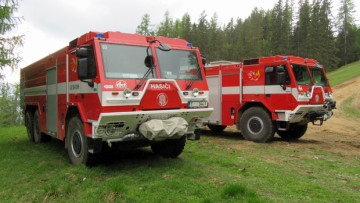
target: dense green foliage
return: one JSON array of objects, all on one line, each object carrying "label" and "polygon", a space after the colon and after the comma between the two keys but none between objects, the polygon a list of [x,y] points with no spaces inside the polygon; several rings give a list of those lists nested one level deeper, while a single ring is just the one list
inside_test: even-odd
[{"label": "dense green foliage", "polygon": [[[251,58],[276,55],[293,55],[308,58],[316,59],[322,63],[328,71],[336,69],[340,66],[356,61],[360,59],[360,28],[354,23],[354,8],[352,0],[342,0],[338,17],[334,18],[331,12],[332,4],[332,0],[314,0],[310,3],[309,0],[300,0],[297,6],[294,1],[286,0],[278,0],[273,9],[266,11],[255,7],[246,19],[234,19],[222,26],[218,21],[218,17],[216,13],[209,20],[205,11],[202,12],[197,22],[192,22],[189,14],[185,13],[181,19],[173,20],[170,16],[169,11],[165,13],[163,22],[156,26],[149,26],[136,32],[143,34],[148,33],[163,36],[177,38],[181,38],[193,43],[193,45],[199,47],[201,52],[210,61],[222,60],[241,61],[246,58]],[[141,25],[150,25],[150,16],[145,13]],[[151,32],[143,32],[151,28]]]},{"label": "dense green foliage", "polygon": [[11,85],[13,84],[5,83],[0,83],[0,126],[19,125],[23,124],[23,121],[20,106],[20,91],[19,84]]},{"label": "dense green foliage", "polygon": [[22,118],[20,110],[20,97],[19,99],[20,92],[18,84],[13,85],[3,81],[4,73],[5,69],[9,68],[13,70],[17,68],[17,64],[21,61],[21,57],[16,54],[15,48],[22,45],[23,36],[11,36],[7,35],[22,19],[14,16],[14,13],[17,9],[19,5],[17,0],[1,0],[0,3],[0,126],[13,125],[20,125],[22,122]]},{"label": "dense green foliage", "polygon": [[20,21],[20,17],[14,17],[13,13],[17,10],[18,6],[18,0],[2,0],[0,3],[0,79],[4,78],[3,77],[3,72],[6,67],[10,67],[13,71],[17,66],[21,59],[14,50],[17,47],[22,45],[23,36],[6,36],[6,34],[14,28]]}]

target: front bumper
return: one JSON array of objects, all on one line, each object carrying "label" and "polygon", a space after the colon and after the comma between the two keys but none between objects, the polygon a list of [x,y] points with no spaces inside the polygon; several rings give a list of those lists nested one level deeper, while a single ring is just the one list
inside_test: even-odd
[{"label": "front bumper", "polygon": [[326,121],[328,119],[333,115],[332,110],[332,108],[327,107],[329,106],[324,105],[320,104],[322,105],[299,105],[296,109],[292,111],[286,110],[278,110],[274,112],[277,113],[278,117],[277,121],[283,121],[291,123],[297,123],[302,121],[307,120],[312,122],[318,120]]},{"label": "front bumper", "polygon": [[112,142],[116,142],[132,140],[141,140],[145,139],[139,132],[138,127],[143,123],[150,120],[155,119],[165,120],[174,117],[180,117],[185,119],[189,124],[188,129],[188,133],[193,133],[195,129],[201,127],[201,119],[209,117],[213,110],[213,108],[199,108],[195,109],[186,109],[164,110],[139,111],[127,112],[103,113],[100,114],[98,121],[92,121],[92,134],[88,136],[94,139],[100,138],[104,141]]}]

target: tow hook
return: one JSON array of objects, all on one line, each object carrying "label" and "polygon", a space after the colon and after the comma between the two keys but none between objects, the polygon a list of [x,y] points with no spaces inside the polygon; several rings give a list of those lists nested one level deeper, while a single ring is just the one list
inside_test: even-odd
[{"label": "tow hook", "polygon": [[314,123],[316,122],[316,120],[312,120],[312,124],[316,126],[322,126],[323,122],[323,119],[319,119],[320,123],[318,124]]}]

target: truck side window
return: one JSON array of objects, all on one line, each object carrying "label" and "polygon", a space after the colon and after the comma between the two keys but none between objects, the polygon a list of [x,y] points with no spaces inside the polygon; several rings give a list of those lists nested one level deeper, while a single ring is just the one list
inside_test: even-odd
[{"label": "truck side window", "polygon": [[[278,74],[276,66],[269,66],[265,67],[265,85],[282,85],[284,84],[279,84]],[[286,65],[279,65],[283,67],[284,67],[285,72],[286,84],[286,85],[291,83],[290,81],[290,77],[288,71],[286,67]]]}]

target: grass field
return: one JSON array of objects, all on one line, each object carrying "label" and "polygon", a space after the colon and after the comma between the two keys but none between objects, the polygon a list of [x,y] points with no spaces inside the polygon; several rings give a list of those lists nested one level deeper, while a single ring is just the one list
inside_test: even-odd
[{"label": "grass field", "polygon": [[154,154],[148,149],[143,149],[123,152],[115,151],[104,155],[104,161],[98,165],[90,168],[83,165],[75,166],[70,164],[62,142],[54,140],[48,143],[36,144],[28,142],[25,127],[0,128],[0,167],[0,199],[4,202],[79,202],[181,202],[300,202],[312,200],[318,202],[353,202],[360,199],[360,177],[359,173],[360,157],[354,156],[349,159],[344,159],[341,155],[310,147],[304,151],[286,147],[276,147],[271,144],[257,144],[243,140],[238,133],[229,133],[220,137],[215,135],[205,136],[199,141],[188,141],[184,152],[176,159],[164,159]]},{"label": "grass field", "polygon": [[332,87],[343,82],[353,77],[360,75],[360,61],[359,61],[347,65],[340,68],[327,74],[328,78]]}]

